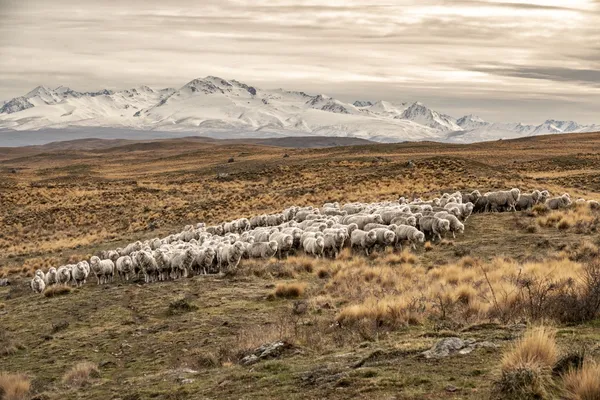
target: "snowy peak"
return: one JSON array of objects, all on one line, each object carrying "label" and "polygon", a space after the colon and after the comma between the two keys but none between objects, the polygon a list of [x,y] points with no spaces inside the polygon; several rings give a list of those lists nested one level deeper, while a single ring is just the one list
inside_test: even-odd
[{"label": "snowy peak", "polygon": [[0,110],[0,114],[10,114],[15,113],[26,110],[35,106],[25,97],[17,97],[3,104]]},{"label": "snowy peak", "polygon": [[79,92],[63,85],[53,89],[39,86],[25,95],[0,103],[0,129],[33,130],[44,128],[93,127],[126,128],[145,130],[184,131],[223,137],[234,135],[249,137],[311,135],[359,137],[384,142],[427,140],[467,143],[471,142],[513,138],[540,134],[574,132],[587,132],[600,130],[599,125],[580,125],[575,122],[550,119],[538,126],[515,123],[489,123],[474,115],[465,115],[457,120],[417,102],[408,104],[401,102],[359,100],[347,103],[324,94],[313,95],[298,91],[260,89],[235,80],[229,80],[214,76],[192,80],[179,88],[154,89],[146,86],[117,91],[105,89],[94,92]]},{"label": "snowy peak", "polygon": [[374,103],[370,101],[361,100],[357,100],[352,104],[356,107],[360,108],[365,107],[369,107],[373,105]]},{"label": "snowy peak", "polygon": [[398,118],[406,119],[444,132],[451,131],[459,131],[463,129],[455,123],[452,118],[446,115],[442,114],[430,109],[420,102],[415,102],[406,109]]},{"label": "snowy peak", "polygon": [[462,117],[457,120],[456,123],[459,126],[464,130],[469,130],[479,128],[488,125],[484,120],[477,116],[471,114]]}]

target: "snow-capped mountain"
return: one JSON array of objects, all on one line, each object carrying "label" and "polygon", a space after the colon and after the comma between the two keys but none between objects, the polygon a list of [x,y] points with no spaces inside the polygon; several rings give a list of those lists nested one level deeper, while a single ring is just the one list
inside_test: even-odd
[{"label": "snow-capped mountain", "polygon": [[62,86],[55,89],[40,86],[23,96],[0,102],[0,129],[19,131],[47,128],[71,128],[84,127],[123,128],[145,131],[163,131],[224,137],[304,136],[308,135],[331,136],[351,136],[386,142],[429,140],[455,142],[470,142],[503,139],[542,134],[591,131],[600,130],[598,125],[580,125],[575,122],[549,120],[538,126],[515,123],[490,123],[470,114],[457,120],[420,103],[357,100],[351,104],[324,94],[311,95],[303,92],[280,89],[265,90],[237,81],[210,76],[202,79],[194,79],[178,89],[169,88],[158,90],[145,86],[120,91],[104,90],[93,92],[81,92]]}]

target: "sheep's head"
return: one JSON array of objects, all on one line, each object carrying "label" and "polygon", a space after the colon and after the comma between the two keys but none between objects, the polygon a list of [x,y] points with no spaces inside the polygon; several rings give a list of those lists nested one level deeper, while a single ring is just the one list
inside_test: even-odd
[{"label": "sheep's head", "polygon": [[520,197],[520,190],[517,188],[512,188],[510,191],[512,196],[516,202],[517,201],[518,201]]},{"label": "sheep's head", "polygon": [[384,221],[383,220],[382,216],[379,214],[375,214],[373,218],[373,221],[376,223],[383,224]]},{"label": "sheep's head", "polygon": [[372,244],[376,242],[377,237],[375,232],[373,231],[369,231],[366,236],[366,239],[368,244]]},{"label": "sheep's head", "polygon": [[271,250],[271,251],[276,252],[278,249],[278,243],[275,241],[270,241],[269,244],[268,244]]},{"label": "sheep's head", "polygon": [[100,258],[96,256],[94,256],[90,258],[90,263],[91,265],[95,265],[100,262]]},{"label": "sheep's head", "polygon": [[386,243],[393,243],[395,239],[395,233],[391,231],[388,231],[384,233],[384,238]]},{"label": "sheep's head", "polygon": [[438,223],[438,227],[440,231],[445,232],[449,231],[450,228],[450,224],[448,220],[439,220]]},{"label": "sheep's head", "polygon": [[416,231],[414,235],[416,241],[423,243],[425,239],[425,237],[424,233],[420,231]]}]

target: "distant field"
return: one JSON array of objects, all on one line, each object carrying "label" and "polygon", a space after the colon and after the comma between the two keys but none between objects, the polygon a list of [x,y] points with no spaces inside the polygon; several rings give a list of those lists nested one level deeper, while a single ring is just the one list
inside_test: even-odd
[{"label": "distant field", "polygon": [[[425,318],[411,323],[335,328],[340,312],[373,296],[397,296],[398,282],[385,291],[384,273],[396,274],[403,269],[426,276],[473,260],[492,269],[495,262],[547,264],[559,260],[585,265],[599,255],[598,215],[593,213],[543,215],[530,212],[477,214],[467,221],[465,235],[402,256],[386,253],[367,258],[345,255],[336,261],[292,257],[289,261],[247,262],[233,278],[202,276],[178,282],[115,284],[100,287],[91,282],[67,295],[49,298],[32,293],[27,286],[34,271],[86,258],[101,250],[123,246],[135,240],[163,236],[180,231],[185,225],[202,221],[209,224],[281,210],[294,204],[319,206],[328,201],[340,202],[397,200],[398,196],[432,198],[444,192],[519,188],[523,191],[546,189],[556,194],[569,192],[572,198],[600,199],[600,133],[541,136],[519,140],[460,145],[432,143],[372,144],[345,139],[319,139],[314,149],[305,138],[234,141],[186,138],[154,141],[91,140],[0,150],[0,278],[8,278],[13,285],[0,288],[0,369],[30,375],[34,393],[53,399],[327,398],[470,399],[489,398],[502,353],[522,332],[529,318],[501,320],[478,315]],[[572,325],[556,322],[558,344],[564,348],[585,348],[589,357],[600,361],[600,324],[595,320]],[[418,356],[440,338],[454,336],[494,342],[499,348],[480,348],[470,354],[435,360]],[[275,339],[288,339],[293,346],[279,358],[249,367],[238,364],[240,353]],[[82,360],[100,365],[100,375],[80,390],[60,380],[67,370]],[[307,284],[299,299],[274,298],[276,284]],[[379,271],[379,275],[352,283],[343,271]],[[182,297],[196,309],[172,315],[169,305]],[[294,313],[298,300],[307,304],[306,313]]]}]

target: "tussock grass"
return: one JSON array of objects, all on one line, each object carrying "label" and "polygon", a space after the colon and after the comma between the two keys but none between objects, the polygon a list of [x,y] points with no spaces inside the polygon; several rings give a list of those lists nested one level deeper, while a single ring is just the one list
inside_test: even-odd
[{"label": "tussock grass", "polygon": [[53,297],[65,295],[72,293],[73,288],[65,284],[56,284],[46,287],[46,288],[43,293],[45,297]]},{"label": "tussock grass", "polygon": [[24,400],[28,398],[31,385],[29,379],[25,375],[19,374],[13,374],[5,372],[0,372],[0,399],[5,400]]},{"label": "tussock grass", "polygon": [[71,387],[82,387],[88,385],[92,380],[100,377],[100,373],[97,365],[91,362],[86,361],[78,363],[63,375],[62,380],[63,383]]},{"label": "tussock grass", "polygon": [[600,399],[600,364],[590,361],[585,363],[581,369],[574,370],[570,371],[563,377],[564,391],[565,398],[572,400],[595,400]]},{"label": "tussock grass", "polygon": [[292,283],[281,283],[276,286],[274,294],[276,297],[283,298],[297,298],[303,296],[306,288],[306,283],[298,282]]},{"label": "tussock grass", "polygon": [[501,361],[500,372],[501,376],[493,388],[497,392],[495,398],[509,399],[543,399],[550,398],[551,394],[556,388],[552,378],[552,369],[558,358],[558,351],[555,339],[555,331],[550,328],[541,326],[532,328],[527,331],[522,339],[518,340],[515,344],[504,353]]}]

